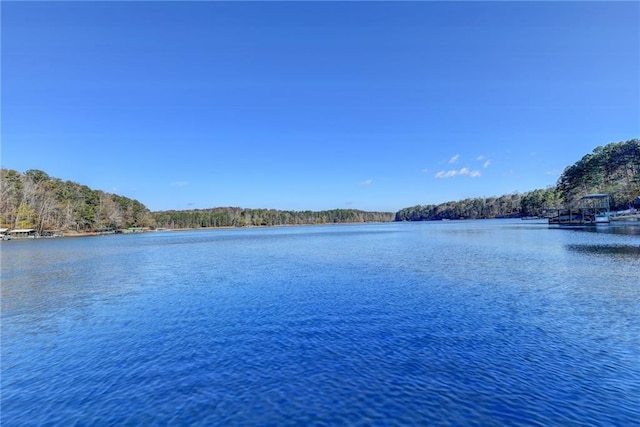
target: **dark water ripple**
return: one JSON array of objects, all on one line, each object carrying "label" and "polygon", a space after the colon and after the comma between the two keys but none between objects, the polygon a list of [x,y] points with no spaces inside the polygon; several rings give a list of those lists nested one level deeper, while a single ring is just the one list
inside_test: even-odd
[{"label": "dark water ripple", "polygon": [[600,245],[578,244],[571,245],[567,245],[567,248],[574,251],[592,255],[608,255],[627,256],[636,258],[640,258],[640,245]]},{"label": "dark water ripple", "polygon": [[640,414],[640,258],[627,251],[638,246],[638,235],[619,233],[565,233],[510,221],[453,222],[445,224],[398,224],[194,232],[2,243],[2,425],[620,425],[637,425]]}]

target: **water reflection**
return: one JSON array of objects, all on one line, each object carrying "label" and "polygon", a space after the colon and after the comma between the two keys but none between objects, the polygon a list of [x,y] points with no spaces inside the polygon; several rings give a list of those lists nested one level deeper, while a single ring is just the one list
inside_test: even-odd
[{"label": "water reflection", "polygon": [[126,247],[124,238],[112,237],[104,237],[73,239],[38,240],[30,242],[19,242],[3,247],[1,279],[2,283],[2,319],[11,321],[7,326],[14,324],[32,325],[35,332],[45,324],[49,329],[57,327],[57,323],[70,308],[74,315],[82,317],[91,311],[93,305],[97,302],[128,295],[136,291],[153,276],[155,264],[148,261],[151,251],[145,248]]},{"label": "water reflection", "polygon": [[609,256],[614,255],[636,257],[640,257],[640,246],[630,245],[622,245],[616,244],[612,245],[592,244],[570,244],[565,246],[568,250],[583,253],[594,255],[605,255]]},{"label": "water reflection", "polygon": [[599,233],[621,235],[640,236],[640,223],[636,224],[627,224],[629,223],[620,224],[612,223],[612,224],[605,226],[592,227],[584,229],[585,231]]}]

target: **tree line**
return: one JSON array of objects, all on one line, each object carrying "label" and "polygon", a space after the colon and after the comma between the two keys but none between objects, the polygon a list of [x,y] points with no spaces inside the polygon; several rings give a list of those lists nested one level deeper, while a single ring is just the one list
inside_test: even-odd
[{"label": "tree line", "polygon": [[181,210],[152,212],[139,201],[118,195],[91,189],[85,185],[50,177],[47,173],[39,170],[29,170],[23,173],[3,168],[0,172],[0,228],[19,229],[34,229],[41,234],[45,231],[64,231],[91,232],[109,229],[117,230],[132,227],[150,227],[183,228],[261,226],[308,224],[319,224],[393,221],[395,215],[390,212],[368,212],[351,209],[340,209],[321,211],[285,211],[270,209],[247,209],[236,207],[221,207],[209,209]]},{"label": "tree line", "polygon": [[574,164],[565,168],[556,185],[523,193],[506,194],[499,197],[472,198],[433,205],[419,205],[402,209],[396,213],[395,221],[420,221],[424,220],[492,218],[509,217],[548,216],[551,212],[566,206],[575,206],[581,197],[590,193],[608,193],[611,198],[611,209],[621,211],[637,201],[640,196],[640,140],[633,139],[625,142],[611,143],[605,146],[598,147]]},{"label": "tree line", "polygon": [[540,216],[553,209],[557,209],[560,205],[557,192],[554,187],[543,190],[537,190],[525,193],[516,193],[504,195],[497,197],[484,197],[472,198],[456,201],[451,201],[439,204],[419,205],[402,209],[396,213],[395,221],[421,221],[426,220],[507,218],[527,216]]},{"label": "tree line", "polygon": [[29,170],[22,174],[16,171],[2,168],[0,172],[0,227],[14,229],[34,229],[41,233],[46,230],[65,231],[95,231],[107,228],[119,229],[131,227],[148,227],[156,225],[149,210],[141,202],[129,198],[92,189],[84,185],[51,177],[41,170]]},{"label": "tree line", "polygon": [[289,211],[269,209],[250,209],[235,207],[219,207],[210,209],[176,210],[154,212],[153,217],[158,227],[173,228],[227,227],[260,226],[346,223],[371,222],[386,222],[393,221],[395,215],[390,212],[369,212],[351,209],[339,209],[320,211]]},{"label": "tree line", "polygon": [[563,171],[555,186],[521,193],[508,194],[497,197],[481,197],[428,205],[419,205],[402,209],[395,214],[387,212],[369,212],[352,209],[339,209],[320,211],[288,211],[269,209],[250,209],[235,207],[220,207],[208,209],[178,210],[152,212],[143,204],[136,200],[90,188],[85,185],[53,178],[39,170],[29,170],[23,173],[4,168],[0,170],[0,227],[13,229],[32,228],[41,233],[46,230],[73,231],[96,231],[107,228],[150,227],[183,228],[262,226],[372,222],[491,218],[533,216],[545,216],[556,209],[575,204],[579,198],[588,193],[610,193],[613,211],[625,209],[640,198],[640,140],[633,139],[628,141],[613,143],[597,148]]}]

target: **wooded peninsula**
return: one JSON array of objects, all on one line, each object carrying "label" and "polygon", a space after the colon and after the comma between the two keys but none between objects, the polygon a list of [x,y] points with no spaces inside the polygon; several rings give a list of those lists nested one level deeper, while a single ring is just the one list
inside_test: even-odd
[{"label": "wooded peninsula", "polygon": [[152,212],[140,201],[98,190],[94,190],[84,185],[51,177],[41,170],[29,170],[23,173],[8,169],[1,169],[0,190],[0,228],[17,229],[33,229],[42,234],[46,231],[73,232],[96,232],[102,230],[116,230],[134,227],[153,228],[172,228],[234,227],[373,222],[438,220],[445,219],[470,219],[512,217],[542,217],[552,211],[574,203],[587,193],[606,193],[611,196],[612,210],[625,209],[638,201],[640,194],[640,139],[633,139],[625,142],[612,143],[597,148],[563,171],[555,186],[521,193],[508,194],[497,197],[480,197],[448,202],[435,205],[418,205],[402,209],[398,212],[368,212],[352,209],[338,209],[323,211],[288,211],[269,209],[251,209],[236,207],[219,207],[208,209],[178,210]]}]

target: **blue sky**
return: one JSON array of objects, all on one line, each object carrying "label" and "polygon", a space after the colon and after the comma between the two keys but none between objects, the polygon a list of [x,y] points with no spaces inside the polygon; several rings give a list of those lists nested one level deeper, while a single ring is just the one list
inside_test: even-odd
[{"label": "blue sky", "polygon": [[204,208],[220,206],[305,210],[344,208],[396,211],[404,207],[553,186],[562,170],[599,146],[640,136],[640,2],[27,2],[1,2],[2,35],[2,167],[19,170],[40,169],[55,177],[137,199],[153,210]]}]

